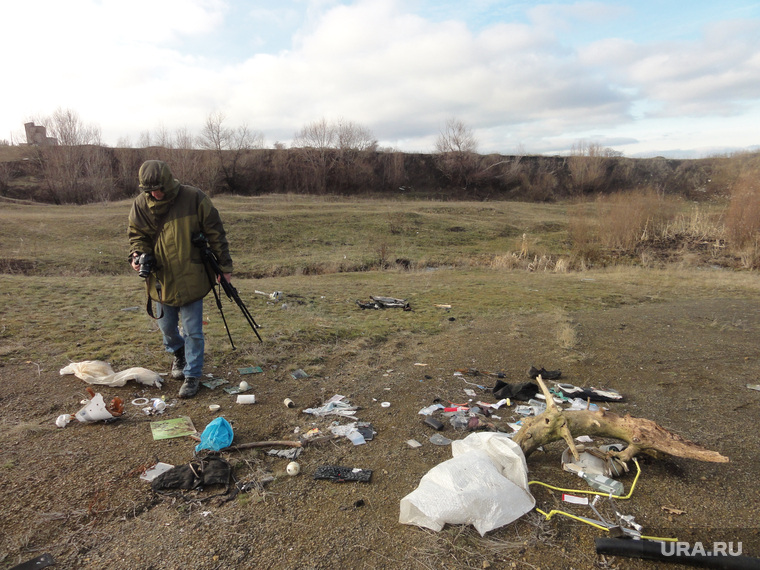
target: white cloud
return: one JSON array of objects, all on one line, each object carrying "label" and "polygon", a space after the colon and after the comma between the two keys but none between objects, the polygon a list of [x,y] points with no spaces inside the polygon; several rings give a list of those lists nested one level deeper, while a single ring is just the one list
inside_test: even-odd
[{"label": "white cloud", "polygon": [[[102,0],[41,1],[14,4],[0,21],[0,47],[7,55],[3,71],[20,88],[7,91],[0,113],[0,129],[18,128],[30,116],[50,113],[60,106],[76,110],[84,120],[100,124],[109,143],[127,135],[135,142],[141,132],[163,126],[170,130],[186,127],[198,132],[210,111],[222,110],[231,122],[264,131],[268,141],[285,141],[308,122],[341,117],[368,126],[383,143],[409,150],[430,150],[445,119],[455,116],[474,128],[482,151],[508,151],[521,145],[533,153],[592,135],[619,145],[652,138],[642,128],[657,129],[653,116],[712,116],[743,113],[760,101],[760,20],[721,21],[704,27],[703,35],[688,41],[645,40],[603,34],[606,25],[634,13],[623,4],[604,2],[557,3],[542,5],[484,0],[469,4],[438,2],[436,17],[425,17],[426,1],[378,0],[283,0],[275,10],[263,2],[239,3],[234,0]],[[40,41],[30,48],[29,22]],[[236,51],[223,58],[220,49],[232,46]],[[288,38],[273,39],[280,30],[288,30]]]}]

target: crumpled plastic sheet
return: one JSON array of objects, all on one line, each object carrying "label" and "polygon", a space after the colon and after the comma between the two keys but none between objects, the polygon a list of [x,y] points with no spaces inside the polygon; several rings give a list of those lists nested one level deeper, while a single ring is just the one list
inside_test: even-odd
[{"label": "crumpled plastic sheet", "polygon": [[345,396],[336,394],[321,406],[316,408],[308,408],[303,410],[303,413],[306,413],[318,416],[332,415],[347,416],[354,416],[357,410],[357,406],[353,406],[344,400]]},{"label": "crumpled plastic sheet", "polygon": [[527,466],[524,455],[519,446],[503,433],[491,432],[475,432],[463,439],[452,442],[452,458],[434,467],[423,476],[417,489],[401,499],[399,522],[403,524],[411,524],[439,531],[447,524],[472,524],[481,536],[489,531],[511,523],[533,509],[536,501],[528,489]]},{"label": "crumpled plastic sheet", "polygon": [[113,387],[122,387],[130,380],[134,380],[139,383],[160,388],[163,381],[162,377],[155,372],[142,367],[133,367],[116,373],[108,362],[96,361],[89,360],[70,364],[60,370],[60,375],[72,374],[90,384],[106,385]]}]

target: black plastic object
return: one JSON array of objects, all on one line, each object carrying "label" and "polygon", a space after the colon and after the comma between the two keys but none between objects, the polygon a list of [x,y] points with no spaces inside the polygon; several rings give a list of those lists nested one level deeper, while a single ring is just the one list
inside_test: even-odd
[{"label": "black plastic object", "polygon": [[314,479],[322,479],[331,480],[337,482],[355,481],[364,482],[369,482],[372,474],[372,470],[347,467],[337,466],[319,466],[314,473]]},{"label": "black plastic object", "polygon": [[680,554],[673,545],[672,555],[666,555],[672,550],[666,550],[661,542],[650,540],[639,540],[608,538],[595,538],[595,545],[597,554],[602,554],[632,558],[654,560],[662,562],[687,565],[708,568],[731,570],[755,570],[760,568],[760,559],[743,556],[715,555],[711,552],[703,554]]},{"label": "black plastic object", "polygon": [[542,367],[539,369],[532,365],[528,372],[528,377],[532,379],[536,379],[540,375],[543,380],[555,380],[561,377],[561,370],[547,370]]},{"label": "black plastic object", "polygon": [[45,568],[52,565],[55,565],[56,563],[52,555],[47,553],[8,569],[11,570],[29,570]]},{"label": "black plastic object", "polygon": [[492,390],[495,397],[500,398],[509,398],[522,401],[527,401],[534,397],[539,391],[538,386],[532,382],[513,384],[506,383],[501,380],[497,380],[496,384]]},{"label": "black plastic object", "polygon": [[430,416],[427,416],[424,421],[425,424],[431,427],[436,430],[442,430],[444,426],[444,424],[440,421]]}]

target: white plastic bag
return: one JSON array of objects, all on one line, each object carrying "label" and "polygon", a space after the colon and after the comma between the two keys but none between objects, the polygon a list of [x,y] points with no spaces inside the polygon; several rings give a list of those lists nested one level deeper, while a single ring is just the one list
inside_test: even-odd
[{"label": "white plastic bag", "polygon": [[521,448],[504,434],[493,432],[475,432],[464,439],[452,442],[453,458],[436,466],[423,476],[417,489],[401,500],[399,523],[412,524],[440,531],[445,524],[472,524],[482,536],[489,531],[512,522],[533,509],[536,501],[528,490],[527,465]]},{"label": "white plastic bag", "polygon": [[128,380],[134,380],[139,383],[160,388],[163,379],[156,373],[145,368],[135,367],[127,369],[118,373],[114,372],[109,363],[102,361],[83,361],[76,363],[72,363],[68,365],[60,370],[60,375],[73,374],[82,380],[90,384],[107,385],[107,386],[116,387],[124,386]]}]

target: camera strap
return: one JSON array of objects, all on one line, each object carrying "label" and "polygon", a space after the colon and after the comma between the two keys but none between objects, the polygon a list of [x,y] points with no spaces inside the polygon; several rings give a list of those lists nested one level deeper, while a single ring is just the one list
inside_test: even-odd
[{"label": "camera strap", "polygon": [[159,315],[155,316],[153,311],[152,300],[149,294],[150,287],[146,280],[146,294],[147,298],[146,305],[146,311],[149,316],[155,320],[161,319],[163,316],[162,291],[161,284],[156,278],[156,290],[160,299],[159,303],[161,303],[161,311]]},{"label": "camera strap", "polygon": [[[153,311],[152,300],[150,296],[150,279],[146,279],[146,295],[147,299],[146,304],[146,311],[149,316],[155,320],[161,319],[163,316],[163,309],[161,306],[161,311],[159,315],[155,316]],[[156,230],[153,242],[154,255],[155,253],[155,246],[162,231],[166,220],[168,216],[168,211],[159,219],[157,219]],[[163,304],[163,293],[161,283],[155,275],[155,286],[159,299],[159,303]]]}]

